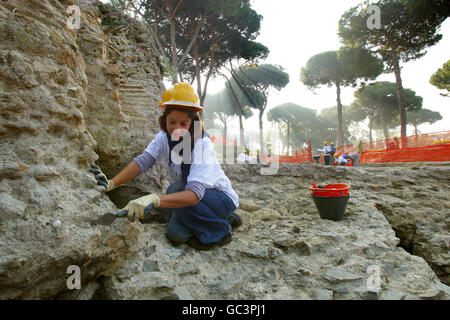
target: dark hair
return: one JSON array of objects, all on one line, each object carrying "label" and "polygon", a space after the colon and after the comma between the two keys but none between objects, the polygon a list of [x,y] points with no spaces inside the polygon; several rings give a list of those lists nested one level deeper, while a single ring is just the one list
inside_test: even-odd
[{"label": "dark hair", "polygon": [[189,132],[191,136],[191,141],[195,140],[194,139],[194,124],[195,120],[200,122],[201,134],[205,132],[203,123],[198,112],[189,110],[181,107],[169,107],[164,110],[163,114],[159,117],[158,121],[161,129],[162,130],[167,133],[168,133],[166,122],[167,116],[174,110],[183,112],[187,114],[191,120],[191,124],[189,130]]}]

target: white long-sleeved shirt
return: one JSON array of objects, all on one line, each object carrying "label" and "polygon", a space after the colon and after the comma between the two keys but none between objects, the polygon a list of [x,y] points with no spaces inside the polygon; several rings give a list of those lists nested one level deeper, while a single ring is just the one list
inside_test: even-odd
[{"label": "white long-sleeved shirt", "polygon": [[322,149],[316,149],[319,151],[324,152],[324,155],[329,155],[331,151],[331,147],[327,145]]},{"label": "white long-sleeved shirt", "polygon": [[[197,140],[191,153],[191,164],[189,174],[187,178],[186,190],[191,190],[197,194],[200,201],[203,196],[205,189],[214,188],[227,194],[238,208],[239,204],[239,198],[237,194],[233,189],[230,181],[223,171],[217,160],[214,146],[209,137],[205,136]],[[150,143],[142,154],[133,160],[141,167],[141,173],[152,167],[155,161],[165,161],[167,165],[170,179],[172,183],[181,182],[181,164],[175,164],[173,160],[169,164],[169,145],[167,135],[162,129]]]}]

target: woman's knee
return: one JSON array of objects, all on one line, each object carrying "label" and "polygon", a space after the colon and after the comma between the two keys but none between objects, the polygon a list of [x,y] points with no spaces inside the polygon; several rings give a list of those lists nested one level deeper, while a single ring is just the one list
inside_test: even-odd
[{"label": "woman's knee", "polygon": [[187,241],[191,236],[192,238],[192,233],[181,223],[177,217],[176,212],[174,212],[171,218],[167,227],[166,233],[166,237],[172,241],[178,243]]}]

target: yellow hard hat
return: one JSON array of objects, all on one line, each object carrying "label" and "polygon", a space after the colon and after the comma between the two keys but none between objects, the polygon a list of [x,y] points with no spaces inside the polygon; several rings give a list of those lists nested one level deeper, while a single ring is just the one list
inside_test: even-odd
[{"label": "yellow hard hat", "polygon": [[323,144],[327,144],[327,141],[324,141]]},{"label": "yellow hard hat", "polygon": [[201,111],[204,109],[199,104],[199,97],[194,91],[193,87],[187,83],[181,82],[176,84],[171,88],[166,90],[163,95],[159,103],[159,107],[164,109],[170,106],[184,107],[191,110],[196,111]]},{"label": "yellow hard hat", "polygon": [[330,145],[334,145],[333,141],[332,143],[331,141]]}]

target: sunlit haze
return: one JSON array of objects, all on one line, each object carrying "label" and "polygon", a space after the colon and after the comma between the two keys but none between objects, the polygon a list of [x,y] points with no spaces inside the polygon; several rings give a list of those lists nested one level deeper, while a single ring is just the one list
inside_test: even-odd
[{"label": "sunlit haze", "polygon": [[[268,58],[260,62],[280,65],[289,73],[290,81],[288,85],[280,91],[272,90],[269,96],[267,111],[276,106],[289,102],[319,111],[325,108],[336,106],[336,95],[335,88],[323,86],[313,92],[300,82],[300,69],[305,66],[309,58],[324,51],[338,50],[341,45],[337,33],[339,19],[346,10],[362,2],[361,0],[326,0],[306,1],[284,0],[252,0],[252,6],[263,18],[260,34],[256,40],[267,46],[270,51]],[[443,35],[442,40],[436,45],[427,49],[427,54],[419,59],[402,65],[402,78],[404,88],[412,89],[418,95],[423,97],[423,107],[441,113],[443,119],[431,125],[424,124],[419,126],[419,132],[424,133],[436,132],[450,130],[450,98],[440,96],[441,91],[429,83],[430,76],[439,69],[449,59],[450,45],[450,19],[446,19],[439,32]],[[216,93],[224,88],[224,78],[219,77],[210,80],[208,87],[208,94]],[[343,105],[350,105],[353,101],[355,88],[342,88],[341,97]],[[258,118],[256,109],[253,117],[243,121],[246,131],[258,131]],[[386,81],[395,82],[395,77],[392,73],[379,76],[376,81]],[[230,133],[237,134],[239,120],[235,119],[229,123]],[[271,125],[264,116],[265,127],[270,129]],[[412,127],[408,126],[408,135],[413,134]],[[165,81],[166,87],[171,85],[169,81]]]}]

